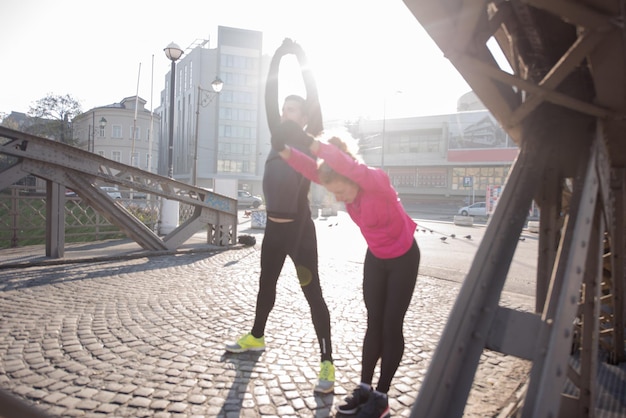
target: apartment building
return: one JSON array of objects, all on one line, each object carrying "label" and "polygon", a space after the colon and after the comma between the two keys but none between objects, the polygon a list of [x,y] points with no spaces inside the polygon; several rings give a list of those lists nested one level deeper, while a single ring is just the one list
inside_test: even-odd
[{"label": "apartment building", "polygon": [[[236,179],[241,187],[256,193],[260,193],[264,159],[269,151],[269,138],[263,101],[265,73],[267,65],[262,55],[262,32],[219,26],[217,44],[212,48],[208,41],[199,41],[188,48],[176,63],[173,133],[173,171],[175,179],[191,183],[195,180],[199,187],[214,188],[215,179]],[[166,175],[168,167],[168,140],[171,72],[165,75],[165,88],[161,93],[161,104],[157,110],[161,116],[159,173]],[[210,87],[217,77],[224,83],[219,95]]]},{"label": "apartment building", "polygon": [[157,166],[160,136],[160,115],[145,108],[147,101],[137,96],[130,96],[123,99],[118,103],[93,108],[75,117],[72,122],[74,139],[78,141],[78,146],[112,160],[153,172],[157,173]]},{"label": "apartment building", "polygon": [[457,103],[458,112],[451,114],[380,120],[362,120],[351,129],[358,142],[361,156],[366,164],[382,167],[387,171],[394,186],[399,194],[407,196],[426,196],[469,200],[484,200],[489,187],[504,185],[510,169],[519,151],[517,146],[490,113],[479,106],[468,106],[467,101],[473,100],[474,95],[469,93]]}]

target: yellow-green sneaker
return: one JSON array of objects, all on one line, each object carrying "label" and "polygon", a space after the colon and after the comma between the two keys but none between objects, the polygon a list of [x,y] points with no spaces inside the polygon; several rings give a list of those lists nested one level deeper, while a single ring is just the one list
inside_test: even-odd
[{"label": "yellow-green sneaker", "polygon": [[258,338],[254,337],[250,332],[240,338],[236,343],[226,345],[225,350],[234,353],[240,353],[248,351],[261,351],[265,349],[265,345],[264,336]]},{"label": "yellow-green sneaker", "polygon": [[332,362],[328,361],[323,361],[320,365],[320,369],[319,378],[318,382],[314,389],[314,392],[323,393],[329,393],[334,390],[335,376],[335,368]]}]

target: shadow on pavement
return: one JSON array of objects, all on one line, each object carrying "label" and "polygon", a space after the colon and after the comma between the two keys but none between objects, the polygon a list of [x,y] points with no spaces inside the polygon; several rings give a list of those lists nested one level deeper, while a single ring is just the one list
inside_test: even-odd
[{"label": "shadow on pavement", "polygon": [[253,390],[249,392],[247,388],[250,382],[250,379],[255,367],[264,351],[247,351],[249,352],[235,354],[226,352],[222,356],[220,361],[233,364],[238,376],[234,380],[218,416],[231,416],[235,414],[240,417],[244,399],[240,394],[249,393],[253,393]]},{"label": "shadow on pavement", "polygon": [[193,264],[200,258],[208,258],[217,255],[219,251],[206,252],[184,257],[163,257],[143,255],[144,261],[137,264],[128,265],[120,264],[119,256],[108,259],[103,259],[99,262],[95,259],[91,264],[91,270],[76,268],[66,265],[51,265],[37,269],[21,268],[9,269],[3,272],[0,281],[0,290],[4,291],[21,289],[67,282],[104,278],[136,272],[158,271],[165,265],[175,264],[180,267]]}]

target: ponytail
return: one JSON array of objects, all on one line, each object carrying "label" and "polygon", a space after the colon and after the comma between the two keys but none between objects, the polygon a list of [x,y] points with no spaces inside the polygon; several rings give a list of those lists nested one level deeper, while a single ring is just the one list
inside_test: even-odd
[{"label": "ponytail", "polygon": [[[320,180],[322,184],[327,184],[333,182],[337,180],[348,181],[352,181],[344,176],[338,173],[328,164],[324,160],[318,168],[318,175]],[[336,136],[332,136],[328,141],[328,143],[338,148],[342,152],[347,155],[354,160],[357,161],[353,154],[348,150],[348,145],[342,140]]]},{"label": "ponytail", "polygon": [[328,141],[328,143],[333,145],[340,149],[341,151],[349,156],[354,160],[356,161],[357,160],[353,154],[348,150],[348,145],[343,140],[336,136],[332,136]]}]

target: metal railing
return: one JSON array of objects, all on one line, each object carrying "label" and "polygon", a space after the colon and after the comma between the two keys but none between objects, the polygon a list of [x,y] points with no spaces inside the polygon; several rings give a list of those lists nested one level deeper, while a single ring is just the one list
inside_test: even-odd
[{"label": "metal railing", "polygon": [[[22,247],[30,245],[40,245],[45,243],[46,207],[46,196],[45,191],[33,186],[13,185],[0,193],[0,249]],[[110,222],[96,210],[78,196],[67,196],[64,209],[65,229],[66,242],[89,242],[126,237],[121,229]],[[136,199],[124,198],[118,199],[123,206],[152,231],[157,232],[159,227],[161,199],[155,195],[146,198]],[[193,215],[193,206],[181,203],[180,210],[180,222],[183,223]]]},{"label": "metal railing", "polygon": [[[0,164],[0,192],[31,176],[45,181],[46,225],[46,256],[58,258],[63,256],[65,237],[65,214],[63,210],[67,201],[65,191],[69,187],[87,204],[146,250],[176,249],[195,233],[203,229],[207,229],[207,242],[214,245],[223,246],[235,243],[237,223],[236,208],[237,200],[223,195],[133,167],[65,144],[0,126],[0,158],[8,164]],[[165,236],[159,236],[151,225],[146,224],[118,199],[114,199],[102,186],[131,191],[131,197],[137,193],[179,203],[179,211],[186,212],[185,206],[191,206],[191,215]],[[10,217],[17,213],[14,206],[6,205],[12,208],[5,213]]]}]

